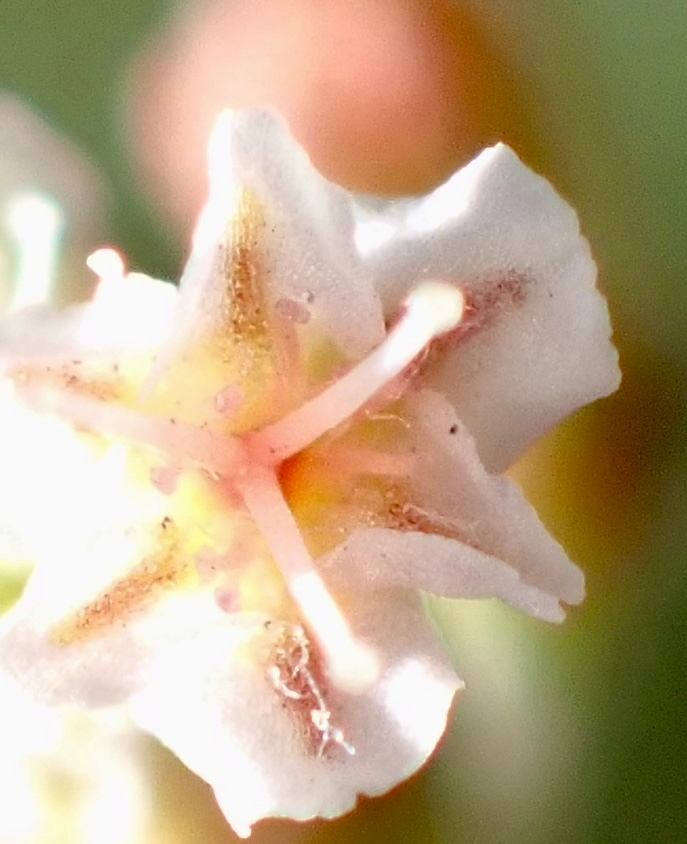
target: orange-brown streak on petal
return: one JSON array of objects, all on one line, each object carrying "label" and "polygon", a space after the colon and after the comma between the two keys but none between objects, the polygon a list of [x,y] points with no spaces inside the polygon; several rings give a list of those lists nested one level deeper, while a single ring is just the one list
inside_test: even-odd
[{"label": "orange-brown streak on petal", "polygon": [[[266,282],[264,236],[266,225],[265,212],[259,200],[249,188],[242,185],[234,214],[227,227],[224,254],[221,269],[225,285],[224,306],[225,310],[218,334],[212,338],[210,352],[228,362],[243,388],[245,396],[260,395],[260,400],[255,408],[246,400],[234,419],[233,430],[242,430],[256,413],[270,417],[281,413],[281,402],[292,393],[300,372],[300,351],[295,328],[282,319],[276,319],[271,310]],[[288,394],[278,388],[285,383],[291,384]]]},{"label": "orange-brown streak on petal", "polygon": [[265,222],[263,209],[252,192],[245,187],[241,189],[236,212],[229,224],[227,235],[227,249],[224,257],[223,272],[226,282],[226,301],[231,310],[228,314],[228,328],[239,344],[245,343],[268,354],[272,353],[272,344],[263,274],[261,268],[260,244]]},{"label": "orange-brown streak on petal", "polygon": [[192,568],[179,560],[179,535],[171,519],[165,517],[160,525],[156,549],[130,571],[127,576],[117,581],[108,589],[92,601],[56,625],[52,631],[52,640],[61,645],[67,645],[101,633],[114,624],[123,622],[133,613],[142,609],[163,592],[182,585],[192,578]]}]

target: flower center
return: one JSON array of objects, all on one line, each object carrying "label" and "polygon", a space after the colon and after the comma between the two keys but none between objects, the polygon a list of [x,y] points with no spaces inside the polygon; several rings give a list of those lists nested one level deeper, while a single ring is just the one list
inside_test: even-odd
[{"label": "flower center", "polygon": [[[443,282],[427,281],[417,286],[406,301],[402,315],[385,340],[363,360],[313,398],[274,423],[255,431],[235,436],[171,418],[155,417],[138,409],[95,397],[70,377],[58,387],[31,372],[15,373],[16,389],[23,400],[38,412],[56,414],[77,426],[133,441],[165,452],[173,468],[203,468],[221,484],[238,492],[263,538],[306,627],[321,650],[330,680],[340,688],[352,693],[363,692],[377,679],[379,668],[376,655],[353,635],[344,615],[319,574],[279,483],[279,465],[311,446],[320,437],[355,416],[368,403],[397,380],[434,338],[456,327],[463,316],[464,302],[461,291]],[[91,258],[90,265],[108,285],[123,274],[123,266],[101,251]]]},{"label": "flower center", "polygon": [[367,647],[355,639],[344,617],[321,578],[311,558],[299,529],[280,488],[276,475],[269,467],[278,465],[311,445],[325,433],[349,419],[379,392],[397,377],[434,338],[456,326],[463,314],[463,296],[457,289],[440,282],[425,282],[414,290],[407,300],[404,314],[385,340],[361,362],[320,394],[274,424],[244,438],[252,458],[250,469],[234,481],[285,579],[289,591],[322,649],[332,681],[339,687],[351,692],[362,692],[376,680],[378,672],[377,660]]}]

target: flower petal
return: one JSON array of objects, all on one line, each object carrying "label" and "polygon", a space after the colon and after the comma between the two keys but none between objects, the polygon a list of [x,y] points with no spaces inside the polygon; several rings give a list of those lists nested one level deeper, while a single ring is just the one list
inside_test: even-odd
[{"label": "flower petal", "polygon": [[374,214],[362,206],[356,236],[365,263],[372,273],[388,314],[397,308],[410,288],[422,278],[434,277],[457,283],[465,293],[469,310],[463,323],[441,346],[441,351],[428,366],[429,384],[448,396],[475,439],[482,460],[490,471],[503,471],[535,439],[575,409],[618,388],[619,378],[616,353],[609,340],[611,330],[605,301],[595,288],[596,270],[574,213],[544,179],[528,170],[511,150],[500,144],[484,152],[428,196],[415,200],[388,203]]},{"label": "flower petal", "polygon": [[[194,236],[194,247],[180,283],[179,330],[175,335],[174,350],[222,328],[227,316],[241,308],[252,308],[263,318],[314,322],[351,358],[359,357],[381,339],[384,327],[380,303],[368,274],[360,267],[353,241],[353,223],[349,193],[322,178],[289,133],[283,118],[268,110],[224,111],[218,120],[210,144],[210,194]],[[163,364],[169,359],[169,349],[161,358]]]},{"label": "flower petal", "polygon": [[28,363],[65,364],[77,358],[80,366],[89,364],[83,355],[90,355],[94,358],[119,356],[121,358],[151,351],[167,338],[176,309],[177,291],[173,285],[137,273],[115,280],[99,284],[90,302],[58,309],[47,306],[35,306],[18,311],[0,322],[0,369]]},{"label": "flower petal", "polygon": [[0,366],[6,368],[20,362],[35,360],[65,359],[79,353],[78,333],[87,305],[72,305],[59,310],[48,306],[36,306],[21,310],[0,322]]},{"label": "flower petal", "polygon": [[355,532],[331,552],[318,560],[318,566],[332,589],[350,588],[371,589],[394,587],[419,590],[443,597],[458,599],[480,599],[497,598],[523,612],[546,621],[561,622],[564,614],[556,597],[524,582],[515,569],[498,558],[450,538],[418,532],[406,532],[385,528],[371,528]]},{"label": "flower petal", "polygon": [[518,571],[522,581],[569,604],[579,604],[584,598],[584,577],[581,571],[571,562],[560,545],[545,529],[532,506],[527,502],[518,486],[508,478],[489,474],[482,465],[471,434],[458,420],[455,412],[446,399],[430,391],[421,391],[408,402],[415,425],[418,449],[424,458],[416,462],[413,483],[422,505],[444,516],[457,527],[467,543],[507,563]]},{"label": "flower petal", "polygon": [[[50,706],[68,703],[89,707],[99,707],[119,704],[147,685],[151,662],[158,664],[162,654],[169,655],[169,650],[189,643],[201,628],[226,621],[227,617],[218,607],[210,590],[171,594],[161,597],[133,617],[116,620],[94,635],[63,642],[54,635],[59,630],[47,601],[39,605],[33,587],[29,597],[23,596],[18,605],[4,617],[0,626],[0,668],[16,678],[38,703]],[[246,613],[233,616],[223,627],[224,646],[227,654],[264,622],[263,615]]]},{"label": "flower petal", "polygon": [[0,409],[6,434],[0,441],[0,530],[4,534],[2,551],[33,562],[34,569],[24,593],[0,624],[0,665],[13,674],[45,704],[69,700],[95,705],[118,702],[135,687],[141,663],[154,643],[155,617],[169,617],[177,608],[183,625],[185,591],[175,601],[165,584],[176,585],[175,533],[165,519],[170,500],[152,487],[133,481],[127,448],[117,444],[107,447],[96,439],[75,434],[71,426],[52,417],[35,414],[14,399],[6,388],[0,395]]},{"label": "flower petal", "polygon": [[423,390],[406,396],[403,414],[409,424],[406,448],[419,457],[409,464],[409,482],[403,500],[397,501],[380,527],[358,531],[318,562],[335,589],[392,586],[414,588],[451,598],[474,598],[497,597],[519,609],[551,621],[560,621],[564,616],[558,601],[576,604],[584,597],[584,578],[579,569],[572,564],[559,544],[550,536],[515,483],[506,478],[489,474],[483,467],[471,436],[447,400],[433,391]]},{"label": "flower petal", "polygon": [[332,720],[356,750],[352,756],[334,742],[321,758],[304,744],[290,701],[276,692],[260,662],[231,658],[223,625],[203,625],[195,638],[161,655],[149,677],[149,687],[132,701],[136,721],[167,744],[188,766],[212,785],[222,810],[239,835],[250,835],[250,826],[262,818],[276,816],[300,819],[338,816],[354,807],[357,795],[381,794],[412,774],[424,763],[443,733],[453,695],[461,687],[423,613],[418,598],[399,589],[350,596],[349,619],[357,634],[378,649],[383,664],[381,680],[364,696],[351,696],[332,689],[326,693]]}]

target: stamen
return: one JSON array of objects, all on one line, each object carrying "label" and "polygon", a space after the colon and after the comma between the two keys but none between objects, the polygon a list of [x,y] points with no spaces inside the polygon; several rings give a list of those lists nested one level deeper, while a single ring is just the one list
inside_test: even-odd
[{"label": "stamen", "polygon": [[115,283],[123,280],[125,273],[125,266],[122,258],[117,251],[108,247],[95,250],[86,260],[87,265],[99,278],[104,283]]},{"label": "stamen", "polygon": [[266,470],[261,472],[253,471],[236,482],[247,507],[262,534],[277,565],[285,578],[288,590],[298,607],[306,624],[319,643],[326,662],[330,679],[342,690],[352,693],[362,693],[375,682],[379,674],[379,661],[370,648],[355,638],[340,610],[316,569],[292,514],[282,494],[277,478],[272,472]]},{"label": "stamen", "polygon": [[18,261],[15,286],[9,310],[13,311],[26,306],[47,303],[50,299],[56,276],[56,266],[64,224],[63,216],[58,205],[48,197],[38,193],[27,192],[15,197],[9,206],[6,218],[7,227],[13,236],[17,247]]},{"label": "stamen", "polygon": [[164,418],[156,418],[126,407],[85,397],[54,388],[16,385],[17,394],[27,405],[37,412],[57,415],[76,426],[125,438],[140,444],[151,446],[167,453],[178,463],[202,464],[216,474],[232,477],[245,462],[244,448],[238,439],[223,434],[218,435],[206,429]]},{"label": "stamen", "polygon": [[111,351],[118,349],[134,350],[149,353],[163,346],[170,334],[177,305],[177,292],[174,286],[135,272],[127,272],[125,262],[120,253],[109,247],[103,247],[93,252],[86,260],[86,264],[99,278],[92,300],[82,314],[76,336],[76,344]]},{"label": "stamen", "polygon": [[250,438],[250,443],[256,457],[263,462],[277,464],[304,449],[325,433],[353,415],[380,390],[401,373],[433,339],[458,325],[464,312],[464,299],[460,290],[444,282],[428,281],[419,285],[407,299],[405,313],[383,342],[359,364],[313,399],[277,422],[265,428]]}]

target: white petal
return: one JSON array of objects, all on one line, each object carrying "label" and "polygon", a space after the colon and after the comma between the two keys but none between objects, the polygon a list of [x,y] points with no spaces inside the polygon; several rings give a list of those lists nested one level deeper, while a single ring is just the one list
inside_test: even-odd
[{"label": "white petal", "polygon": [[418,458],[410,464],[410,474],[403,514],[392,514],[392,526],[398,530],[379,528],[360,530],[318,562],[334,588],[379,588],[386,585],[418,589],[447,597],[481,598],[496,597],[527,613],[552,621],[561,621],[563,614],[559,601],[577,605],[584,597],[584,577],[578,568],[570,562],[561,546],[550,536],[515,483],[504,477],[490,475],[482,465],[473,440],[448,401],[434,391],[424,390],[406,395],[403,414],[409,422],[407,449]]},{"label": "white petal", "polygon": [[205,626],[194,640],[183,643],[155,666],[149,678],[149,688],[134,700],[134,714],[138,722],[168,745],[188,766],[212,785],[222,810],[239,835],[248,836],[252,824],[265,817],[277,816],[301,819],[338,816],[354,807],[357,796],[381,794],[416,771],[432,752],[444,730],[452,697],[462,685],[451,669],[416,597],[397,589],[350,596],[349,619],[359,636],[379,649],[384,671],[378,684],[364,696],[351,696],[330,690],[328,700],[333,722],[356,749],[352,756],[335,744],[323,758],[305,748],[287,705],[267,679],[264,666],[246,659],[231,659],[222,626]]},{"label": "white petal", "polygon": [[87,469],[92,464],[92,454],[83,442],[79,441],[68,426],[53,419],[43,418],[27,409],[17,398],[11,383],[0,379],[0,418],[2,422],[2,436],[0,442],[0,531],[4,538],[2,549],[5,561],[31,561],[36,545],[53,536],[52,527],[57,531],[66,526],[63,517],[66,512],[73,518],[76,514],[69,504],[71,490],[65,491],[65,478],[77,479],[83,476],[93,480]]},{"label": "white petal", "polygon": [[251,614],[236,614],[229,619],[218,607],[210,590],[190,593],[172,593],[162,597],[141,611],[115,622],[93,635],[62,644],[54,639],[51,608],[23,599],[2,620],[0,627],[0,668],[16,678],[22,687],[39,703],[50,706],[68,703],[89,707],[109,706],[120,703],[147,686],[151,662],[158,666],[165,659],[170,659],[170,669],[174,664],[173,649],[186,647],[206,626],[210,629],[219,622],[223,624],[223,642],[227,654],[264,622],[264,617]]},{"label": "white petal", "polygon": [[36,702],[49,707],[69,703],[92,707],[107,706],[121,703],[141,684],[140,671],[146,655],[137,646],[127,630],[118,626],[101,636],[71,645],[62,645],[52,640],[49,625],[34,612],[22,616],[23,608],[17,607],[4,617],[0,626],[0,667],[13,677]]},{"label": "white petal", "polygon": [[19,361],[50,359],[64,359],[78,353],[77,333],[86,305],[73,305],[60,310],[47,306],[38,306],[24,309],[0,321],[0,365],[5,367]]},{"label": "white petal", "polygon": [[424,506],[446,517],[459,528],[467,543],[507,563],[518,571],[523,581],[570,604],[579,604],[584,596],[584,578],[582,573],[569,559],[560,545],[547,531],[517,485],[508,478],[490,475],[482,465],[471,434],[459,423],[454,410],[444,398],[430,391],[421,391],[409,400],[409,406],[416,425],[418,451],[424,458],[417,461],[413,484]]},{"label": "white petal", "polygon": [[167,338],[176,309],[177,291],[173,285],[141,274],[131,274],[125,278],[98,286],[91,302],[58,309],[47,306],[36,306],[18,311],[0,322],[0,369],[23,363],[65,364],[77,359],[79,367],[88,367],[89,360],[83,355],[92,355],[95,363],[98,358],[124,358],[152,350]]},{"label": "white petal", "polygon": [[545,180],[528,170],[511,150],[500,144],[484,153],[425,198],[390,204],[375,214],[362,209],[356,237],[388,312],[393,311],[411,287],[421,278],[436,277],[460,284],[474,310],[429,370],[429,383],[448,396],[472,434],[486,467],[501,472],[532,442],[571,411],[618,388],[617,356],[609,340],[610,326],[605,302],[596,289],[596,270],[574,213]]},{"label": "white petal", "polygon": [[464,599],[480,599],[497,598],[528,614],[548,621],[559,622],[564,616],[558,598],[526,583],[516,569],[496,557],[453,539],[442,536],[418,532],[403,532],[386,528],[371,528],[357,531],[318,562],[318,566],[333,589],[351,588],[366,589],[397,587],[419,590],[447,598]]},{"label": "white petal", "polygon": [[353,224],[349,194],[321,177],[289,133],[283,118],[265,109],[221,113],[210,141],[210,195],[194,236],[194,249],[181,280],[179,343],[188,336],[199,337],[216,327],[232,308],[231,285],[227,283],[226,256],[235,245],[229,224],[240,215],[241,201],[257,202],[257,220],[249,221],[256,229],[247,234],[248,257],[240,259],[254,263],[267,299],[267,306],[273,311],[281,305],[306,311],[346,355],[359,357],[383,337],[383,320],[379,301],[370,279],[359,264],[353,241]]},{"label": "white petal", "polygon": [[[177,609],[177,601],[161,600],[151,621],[148,613],[135,611],[101,628],[96,621],[93,633],[76,634],[73,642],[60,644],[56,633],[84,607],[111,593],[113,583],[124,579],[156,549],[169,501],[153,489],[131,482],[126,450],[120,445],[99,453],[87,438],[76,436],[70,426],[54,418],[38,416],[0,392],[0,407],[5,435],[0,441],[0,530],[6,537],[3,549],[35,564],[24,594],[0,624],[0,665],[13,674],[45,704],[67,700],[97,704],[114,703],[135,688],[141,663],[156,640],[155,617],[166,617]],[[185,605],[181,602],[181,625]]]}]

